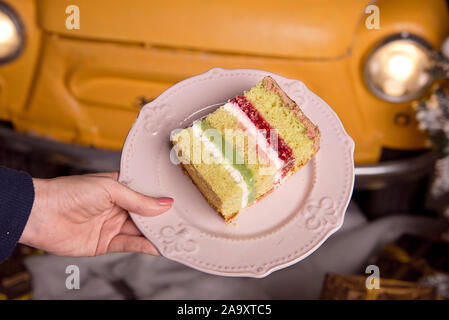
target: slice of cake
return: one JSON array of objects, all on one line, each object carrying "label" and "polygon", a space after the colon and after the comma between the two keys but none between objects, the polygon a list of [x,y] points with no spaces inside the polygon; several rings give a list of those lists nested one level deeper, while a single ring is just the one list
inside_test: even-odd
[{"label": "slice of cake", "polygon": [[271,77],[267,76],[243,95],[234,98],[203,119],[195,121],[192,125],[178,132],[171,137],[176,153],[184,169],[212,207],[222,214],[226,221],[230,221],[242,210],[270,192],[308,162],[319,149],[320,131],[306,116],[298,106],[279,86]]}]

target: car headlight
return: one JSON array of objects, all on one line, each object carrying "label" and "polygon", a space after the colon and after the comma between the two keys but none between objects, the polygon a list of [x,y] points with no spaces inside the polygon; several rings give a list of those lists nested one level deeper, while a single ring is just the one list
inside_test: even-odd
[{"label": "car headlight", "polygon": [[430,47],[423,39],[406,34],[396,35],[387,39],[375,49],[369,56],[365,64],[364,71],[364,76],[366,84],[373,94],[382,99],[391,102],[403,102],[412,100],[422,95],[432,82],[432,78],[427,71],[429,69],[431,61],[429,54]]},{"label": "car headlight", "polygon": [[23,48],[24,42],[23,27],[21,22],[18,16],[12,8],[4,2],[0,2],[0,64],[12,61],[19,56]]}]

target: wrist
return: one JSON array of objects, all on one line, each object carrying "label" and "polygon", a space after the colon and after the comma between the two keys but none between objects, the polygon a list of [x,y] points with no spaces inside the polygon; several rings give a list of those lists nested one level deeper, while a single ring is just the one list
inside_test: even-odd
[{"label": "wrist", "polygon": [[47,208],[48,198],[47,190],[44,186],[49,182],[45,180],[33,178],[34,191],[35,195],[33,204],[28,220],[21,237],[19,241],[20,243],[31,246],[37,248],[43,249],[39,240],[41,235],[45,234],[46,231],[44,230],[45,224],[45,219],[43,215],[45,211],[45,208]]}]

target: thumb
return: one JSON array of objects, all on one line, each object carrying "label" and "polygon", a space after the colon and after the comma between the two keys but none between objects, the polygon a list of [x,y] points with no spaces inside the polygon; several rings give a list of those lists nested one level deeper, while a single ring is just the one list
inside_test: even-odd
[{"label": "thumb", "polygon": [[109,191],[111,195],[112,200],[115,204],[128,211],[134,213],[144,216],[153,216],[158,215],[165,212],[171,208],[174,199],[168,197],[160,198],[155,198],[141,194],[127,187],[116,181],[113,181]]}]

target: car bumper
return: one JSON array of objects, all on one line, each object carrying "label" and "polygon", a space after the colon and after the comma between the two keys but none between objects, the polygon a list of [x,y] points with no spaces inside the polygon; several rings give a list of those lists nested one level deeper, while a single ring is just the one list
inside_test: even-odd
[{"label": "car bumper", "polygon": [[21,133],[7,127],[0,126],[0,147],[25,154],[33,154],[33,156],[46,162],[73,167],[73,168],[91,171],[119,171],[120,163],[121,152],[112,150],[99,149],[91,147],[86,147],[65,143]]},{"label": "car bumper", "polygon": [[[68,166],[79,169],[98,172],[103,171],[118,171],[120,167],[121,152],[112,150],[108,150],[63,143],[56,141],[17,132],[10,128],[0,126],[0,145],[4,148],[27,154],[31,153],[46,162],[55,164]],[[402,160],[388,161],[375,164],[370,164],[356,165],[355,172],[355,189],[362,190],[377,190],[393,184],[417,180],[429,174],[433,171],[434,164],[437,159],[437,154],[433,152],[429,152],[419,156]]]}]

